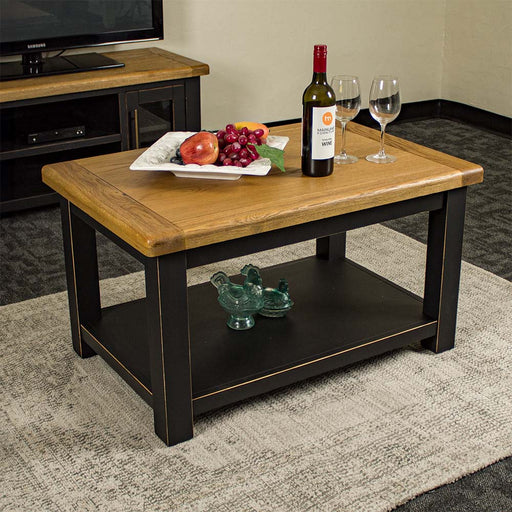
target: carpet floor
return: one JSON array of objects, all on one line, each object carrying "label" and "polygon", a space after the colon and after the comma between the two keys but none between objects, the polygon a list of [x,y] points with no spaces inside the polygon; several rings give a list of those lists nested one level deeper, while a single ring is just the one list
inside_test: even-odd
[{"label": "carpet floor", "polygon": [[[387,129],[391,133],[462,158],[481,163],[485,170],[485,182],[469,190],[463,253],[463,259],[508,280],[512,280],[512,263],[510,245],[512,237],[512,174],[509,169],[512,158],[512,145],[510,137],[493,134],[465,124],[439,119],[392,124]],[[59,213],[57,208],[49,207],[6,216],[0,220],[0,304],[9,304],[65,290],[65,281]],[[512,458],[507,458],[457,481],[429,491],[397,508],[397,512],[505,512],[512,511]],[[118,249],[104,237],[98,236],[98,247],[101,278],[110,278],[141,270],[141,265]],[[424,214],[386,223],[386,225],[424,242],[426,221]]]},{"label": "carpet floor", "polygon": [[[484,467],[512,453],[512,352],[509,347],[512,334],[512,283],[467,263],[463,263],[456,349],[436,355],[416,345],[199,417],[192,440],[167,449],[153,433],[152,411],[99,357],[83,360],[76,357],[70,344],[66,293],[61,293],[4,306],[1,310],[2,364],[2,453],[0,471],[3,481],[0,509],[8,511],[28,510],[69,511],[242,511],[386,511],[422,493]],[[384,226],[374,226],[349,233],[348,256],[418,294],[422,294],[425,246]],[[102,282],[102,299],[105,305],[144,296],[143,275],[136,273]],[[251,256],[251,262],[262,266],[311,254],[315,248],[310,242]],[[190,284],[207,280],[215,268],[237,273],[246,258],[191,270]]]},{"label": "carpet floor", "polygon": [[[507,279],[512,281],[512,252],[510,248],[512,237],[512,175],[511,171],[512,153],[512,139],[457,122],[438,119],[430,119],[411,123],[391,124],[386,129],[392,134],[472,162],[479,163],[484,169],[484,182],[468,189],[463,248],[463,259]],[[388,222],[384,224],[425,243],[428,214],[423,213]]]}]

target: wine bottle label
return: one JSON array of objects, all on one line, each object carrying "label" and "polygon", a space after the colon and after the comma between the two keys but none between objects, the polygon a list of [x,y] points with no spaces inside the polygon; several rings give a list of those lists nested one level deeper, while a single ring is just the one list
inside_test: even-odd
[{"label": "wine bottle label", "polygon": [[324,160],[334,157],[335,149],[335,115],[336,107],[334,105],[327,107],[313,107],[312,112],[312,125],[311,156],[313,160]]}]

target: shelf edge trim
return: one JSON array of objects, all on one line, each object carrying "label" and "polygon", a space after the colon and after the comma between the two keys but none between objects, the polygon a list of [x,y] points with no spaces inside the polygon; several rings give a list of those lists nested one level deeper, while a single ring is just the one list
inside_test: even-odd
[{"label": "shelf edge trim", "polygon": [[393,334],[359,345],[339,351],[335,353],[320,357],[316,359],[299,364],[292,367],[281,370],[259,377],[237,384],[193,398],[193,402],[244,386],[256,382],[303,367],[325,360],[329,359],[354,350],[383,341],[387,339],[391,338],[433,325],[437,325],[437,320],[433,320],[433,321]]}]

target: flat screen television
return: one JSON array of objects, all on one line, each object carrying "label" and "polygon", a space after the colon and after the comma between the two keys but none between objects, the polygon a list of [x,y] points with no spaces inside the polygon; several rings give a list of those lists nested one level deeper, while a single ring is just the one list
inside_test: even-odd
[{"label": "flat screen television", "polygon": [[0,79],[4,80],[124,66],[123,64],[98,53],[77,54],[66,56],[59,55],[48,57],[48,52],[113,44],[163,39],[163,15],[162,0],[0,0],[0,56],[21,55],[21,61],[0,63]]}]

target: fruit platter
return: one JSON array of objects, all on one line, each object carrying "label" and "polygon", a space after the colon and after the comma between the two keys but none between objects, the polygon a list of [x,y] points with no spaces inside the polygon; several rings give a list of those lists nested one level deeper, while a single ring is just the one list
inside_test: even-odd
[{"label": "fruit platter", "polygon": [[266,126],[260,123],[248,122],[240,122],[226,125],[225,129],[212,132],[205,131],[197,132],[168,132],[158,140],[136,159],[129,168],[134,171],[169,171],[177,177],[234,180],[239,179],[242,175],[265,176],[270,170],[274,162],[284,172],[283,152],[289,137],[272,136]]}]

